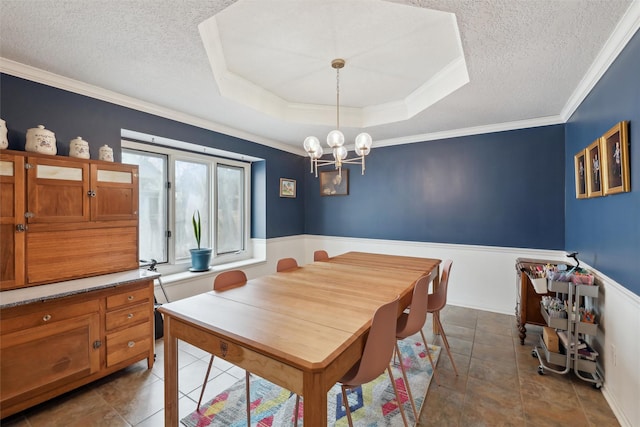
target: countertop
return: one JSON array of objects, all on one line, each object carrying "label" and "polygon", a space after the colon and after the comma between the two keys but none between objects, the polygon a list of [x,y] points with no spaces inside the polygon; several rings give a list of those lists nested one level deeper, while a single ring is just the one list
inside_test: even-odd
[{"label": "countertop", "polygon": [[160,273],[152,271],[140,269],[126,271],[91,277],[59,282],[50,284],[33,286],[19,289],[4,291],[0,292],[0,309],[49,300],[121,285],[145,279],[154,279],[160,277]]}]

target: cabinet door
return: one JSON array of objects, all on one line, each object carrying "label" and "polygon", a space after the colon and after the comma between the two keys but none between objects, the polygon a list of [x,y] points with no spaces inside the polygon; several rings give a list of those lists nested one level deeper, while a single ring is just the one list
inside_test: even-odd
[{"label": "cabinet door", "polygon": [[119,164],[91,164],[91,219],[95,221],[114,220],[136,220],[138,216],[138,167],[133,165]]},{"label": "cabinet door", "polygon": [[54,158],[28,157],[27,182],[28,197],[27,199],[28,223],[60,223],[88,221],[90,212],[89,207],[89,164],[82,161]]},{"label": "cabinet door", "polygon": [[0,236],[3,236],[0,240],[0,291],[24,286],[25,282],[25,228],[24,179],[25,175],[24,162],[24,157],[5,154],[0,154]]},{"label": "cabinet door", "polygon": [[36,394],[44,393],[69,382],[89,376],[100,370],[100,350],[98,345],[93,344],[100,340],[100,323],[98,312],[72,318],[3,335],[0,347],[1,356],[0,361],[0,396],[3,407],[14,405],[27,398],[32,399]]}]

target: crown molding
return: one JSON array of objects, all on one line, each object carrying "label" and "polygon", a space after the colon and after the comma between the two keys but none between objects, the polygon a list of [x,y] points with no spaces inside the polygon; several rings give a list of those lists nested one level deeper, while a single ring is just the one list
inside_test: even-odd
[{"label": "crown molding", "polygon": [[640,1],[634,0],[631,4],[623,16],[599,53],[595,60],[587,71],[563,108],[560,115],[565,123],[567,122],[596,84],[602,77],[640,27]]},{"label": "crown molding", "polygon": [[452,130],[410,136],[390,139],[379,141],[375,141],[375,147],[381,147],[423,142],[475,135],[499,132],[522,129],[552,125],[563,124],[564,120],[558,115],[552,116],[488,125],[478,126]]},{"label": "crown molding", "polygon": [[297,150],[289,145],[216,123],[174,110],[163,107],[112,91],[62,76],[30,66],[15,61],[0,57],[0,72],[60,89],[147,113],[198,127],[241,139],[278,149],[296,154],[305,153],[302,149]]}]

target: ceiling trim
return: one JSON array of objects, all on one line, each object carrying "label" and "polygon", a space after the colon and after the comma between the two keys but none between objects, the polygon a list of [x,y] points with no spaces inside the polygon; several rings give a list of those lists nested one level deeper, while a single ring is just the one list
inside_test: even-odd
[{"label": "ceiling trim", "polygon": [[566,123],[582,102],[601,78],[640,27],[640,1],[633,1],[621,19],[592,64],[581,80],[576,89],[570,97],[559,115]]},{"label": "ceiling trim", "polygon": [[128,96],[56,74],[14,61],[0,57],[0,72],[85,96],[166,118],[234,137],[297,154],[305,154],[302,148],[297,152],[291,150],[291,146],[284,143],[259,136],[187,114]]},{"label": "ceiling trim", "polygon": [[566,123],[560,115],[552,116],[487,125],[459,129],[448,131],[436,132],[418,135],[389,139],[382,141],[375,141],[375,146],[372,148],[397,145],[432,141],[466,136],[500,132],[514,130],[553,125]]},{"label": "ceiling trim", "polygon": [[[422,134],[384,140],[376,140],[374,148],[456,137],[564,123],[568,120],[640,27],[640,1],[633,1],[585,75],[570,97],[558,116],[552,116],[498,124]],[[306,156],[301,144],[299,148],[223,125],[137,99],[20,63],[0,57],[0,72],[108,102],[213,131],[295,154]]]}]

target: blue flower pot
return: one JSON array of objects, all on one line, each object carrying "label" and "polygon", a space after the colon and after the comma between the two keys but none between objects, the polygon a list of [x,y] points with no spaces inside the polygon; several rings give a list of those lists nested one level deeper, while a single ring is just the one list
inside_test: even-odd
[{"label": "blue flower pot", "polygon": [[191,262],[192,266],[189,271],[197,272],[210,270],[210,265],[209,267],[212,251],[212,249],[190,249],[191,257]]}]

